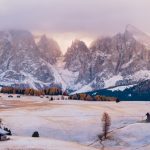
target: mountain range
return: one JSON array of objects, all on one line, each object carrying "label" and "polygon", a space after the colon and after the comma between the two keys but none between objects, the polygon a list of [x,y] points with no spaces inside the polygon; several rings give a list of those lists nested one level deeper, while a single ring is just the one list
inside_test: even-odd
[{"label": "mountain range", "polygon": [[89,91],[120,86],[135,85],[147,80],[150,79],[150,37],[146,34],[135,27],[131,25],[127,25],[125,29],[124,33],[119,33],[113,36],[109,37],[105,37],[94,40],[89,47],[82,41],[78,40],[73,41],[71,45],[63,56],[60,49],[58,43],[54,40],[49,38],[45,35],[41,36],[39,41],[35,43],[34,35],[28,31],[24,30],[16,30],[0,31],[0,86],[14,86],[18,85],[24,87],[30,87],[38,89],[54,86],[62,87],[65,90],[69,90],[73,92],[84,92]]}]

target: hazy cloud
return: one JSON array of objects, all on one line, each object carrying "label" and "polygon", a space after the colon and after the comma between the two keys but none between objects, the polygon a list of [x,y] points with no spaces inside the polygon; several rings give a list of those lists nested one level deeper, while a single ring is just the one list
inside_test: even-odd
[{"label": "hazy cloud", "polygon": [[42,31],[57,32],[84,32],[94,34],[109,33],[113,33],[118,31],[122,31],[126,24],[132,24],[150,33],[150,1],[148,0],[10,0],[0,0],[0,28],[20,28],[34,30],[38,31],[38,30]]},{"label": "hazy cloud", "polygon": [[119,31],[122,32],[127,24],[131,24],[141,29],[146,32],[150,32],[150,0],[0,0],[0,29],[7,29],[11,28],[20,29],[27,29],[36,32],[48,32],[55,37],[59,37],[60,42],[61,40],[58,34],[62,34],[62,39],[64,38],[63,35],[69,35],[67,38],[71,37],[70,35],[76,35],[74,37],[80,38],[88,35],[89,37],[98,36],[105,34],[113,34]]}]

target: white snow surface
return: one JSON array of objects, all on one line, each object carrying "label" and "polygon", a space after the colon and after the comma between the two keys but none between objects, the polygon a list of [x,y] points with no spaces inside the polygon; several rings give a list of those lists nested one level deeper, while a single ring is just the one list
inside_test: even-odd
[{"label": "white snow surface", "polygon": [[75,83],[76,79],[77,80],[79,72],[78,74],[78,72],[74,72],[70,71],[67,69],[65,69],[65,66],[64,57],[59,57],[56,64],[55,65],[55,72],[54,70],[55,75],[54,75],[57,80],[58,78],[58,81],[57,82],[62,84],[63,91],[64,90],[68,89],[66,88],[70,88],[74,87],[75,91],[77,89]]},{"label": "white snow surface", "polygon": [[130,88],[134,86],[134,83],[133,85],[121,86],[116,87],[112,88],[107,89],[109,90],[114,91],[124,91],[126,89]]},{"label": "white snow surface", "polygon": [[93,89],[91,86],[91,82],[90,84],[84,86],[78,90],[70,94],[72,95],[78,93],[82,93],[90,91],[94,90]]},{"label": "white snow surface", "polygon": [[[140,122],[145,119],[145,115],[149,110],[150,106],[150,102],[122,102],[118,103],[112,102],[99,102],[81,101],[65,100],[67,101],[60,100],[50,101],[46,98],[35,97],[29,96],[22,96],[19,100],[15,94],[13,98],[8,98],[7,94],[1,95],[2,97],[0,101],[0,117],[3,121],[3,125],[11,129],[12,133],[15,137],[11,137],[10,141],[0,142],[0,147],[2,150],[12,148],[17,149],[32,149],[49,150],[50,148],[56,150],[63,149],[67,150],[81,149],[92,150],[96,149],[117,150],[125,150],[146,149],[150,148],[150,124]],[[97,135],[102,133],[102,128],[101,119],[103,112],[107,112],[111,117],[111,125],[110,130],[109,139],[103,142],[104,148],[97,140]],[[34,131],[38,131],[41,137],[38,139],[31,138],[31,136]]]},{"label": "white snow surface", "polygon": [[11,140],[4,142],[0,143],[0,149],[3,150],[9,149],[12,148],[14,150],[32,150],[30,149],[39,150],[96,150],[96,148],[93,148],[81,145],[76,143],[70,142],[68,142],[57,140],[46,138],[38,138],[24,137],[14,136],[9,138],[11,138]]},{"label": "white snow surface", "polygon": [[107,88],[115,85],[116,82],[123,79],[123,77],[119,74],[120,75],[112,76],[110,79],[106,80],[105,81],[105,88]]},{"label": "white snow surface", "polygon": [[141,70],[137,72],[132,75],[132,77],[129,76],[129,78],[134,79],[132,80],[136,81],[140,79],[144,80],[149,79],[150,79],[150,71],[148,70]]}]

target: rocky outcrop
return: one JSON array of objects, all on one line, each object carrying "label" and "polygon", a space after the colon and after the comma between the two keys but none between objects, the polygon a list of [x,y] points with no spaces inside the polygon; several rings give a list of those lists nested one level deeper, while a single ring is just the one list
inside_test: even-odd
[{"label": "rocky outcrop", "polygon": [[[98,39],[92,42],[91,46],[87,47],[83,41],[77,40],[73,41],[71,46],[68,49],[66,53],[63,58],[60,49],[56,41],[47,38],[44,34],[36,45],[33,35],[27,31],[20,30],[0,31],[0,79],[1,85],[14,85],[19,84],[25,86],[29,86],[35,88],[41,88],[54,85],[70,89],[75,91],[78,90],[81,92],[94,89],[99,89],[111,87],[121,85],[127,85],[136,84],[144,80],[150,79],[150,51],[149,49],[150,37],[136,28],[130,25],[129,24],[126,28],[124,33],[119,33],[112,37],[107,37]],[[63,59],[63,62],[59,61]]]},{"label": "rocky outcrop", "polygon": [[33,35],[29,32],[27,31],[12,30],[10,31],[1,31],[0,34],[0,80],[1,84],[7,84],[5,85],[16,84],[26,84],[33,87],[34,88],[38,87],[42,87],[45,83],[49,85],[53,82],[54,78],[53,73],[51,68],[40,56],[40,54],[36,45],[34,41]]},{"label": "rocky outcrop", "polygon": [[79,40],[75,40],[72,44],[68,49],[66,54],[65,55],[65,59],[64,61],[66,62],[65,67],[66,68],[71,71],[74,72],[79,72],[79,74],[78,78],[76,82],[85,82],[83,81],[89,82],[91,79],[90,68],[89,70],[90,66],[90,62],[89,60],[91,59],[90,52],[88,48],[84,42]]},{"label": "rocky outcrop", "polygon": [[[69,58],[73,61],[69,61],[69,66],[74,66],[78,68],[79,72],[79,78],[78,82],[83,81],[87,81],[83,84],[87,85],[88,84],[94,89],[104,88],[107,87],[117,85],[134,84],[139,82],[139,81],[147,79],[148,76],[149,78],[150,62],[149,64],[150,58],[150,52],[145,44],[146,43],[142,43],[142,39],[147,39],[146,41],[148,42],[148,37],[150,39],[148,36],[134,27],[130,25],[128,25],[124,33],[120,33],[112,37],[107,37],[93,41],[89,49],[90,50],[86,50],[86,54],[82,53],[83,48],[80,46],[75,47],[75,46],[68,50],[69,55],[70,54]],[[85,65],[83,62],[84,67],[83,71],[84,72],[80,71],[81,66],[81,62],[79,58],[86,59],[85,61],[84,59]],[[143,72],[141,77],[140,74],[143,70],[146,73],[143,77]],[[73,59],[74,55],[76,56],[75,61],[76,59],[76,63],[74,63]],[[67,59],[65,59],[67,65],[68,63]],[[88,80],[84,80],[87,76]],[[69,69],[68,65],[65,66]],[[74,53],[77,52],[77,54]]]},{"label": "rocky outcrop", "polygon": [[41,58],[42,58],[46,61],[52,64],[55,64],[57,60],[58,59],[56,58],[61,56],[61,54],[60,48],[56,41],[52,40],[54,39],[49,39],[45,36],[47,35],[43,35],[40,39],[40,40],[37,44],[40,54]]}]

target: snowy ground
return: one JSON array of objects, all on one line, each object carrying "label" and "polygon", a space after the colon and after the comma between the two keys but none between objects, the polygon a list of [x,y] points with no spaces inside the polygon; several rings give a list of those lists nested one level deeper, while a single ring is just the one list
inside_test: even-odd
[{"label": "snowy ground", "polygon": [[[44,150],[48,149],[55,150],[63,149],[68,150],[80,149],[91,150],[97,149],[114,150],[131,150],[138,149],[145,150],[150,148],[150,124],[146,123],[140,123],[144,119],[144,115],[148,112],[150,112],[150,102],[122,102],[118,103],[112,102],[96,102],[74,101],[50,101],[46,98],[22,96],[19,100],[15,95],[14,98],[8,98],[7,95],[2,95],[0,102],[0,116],[3,120],[3,124],[12,130],[12,132],[15,137],[11,137],[11,141],[0,142],[0,149],[4,149],[11,148],[12,145],[14,149],[23,149],[24,145],[26,149],[40,149]],[[97,141],[97,136],[102,130],[101,123],[101,119],[103,112],[108,112],[111,117],[112,123],[109,136],[110,136],[110,139],[105,141],[101,144]],[[30,138],[34,131],[38,131],[40,135],[39,139]]]},{"label": "snowy ground", "polygon": [[68,142],[57,140],[46,138],[38,138],[24,137],[14,136],[10,138],[12,139],[11,140],[3,142],[0,143],[0,149],[6,149],[11,148],[8,150],[29,150],[27,149],[34,150],[95,150],[97,149],[81,145],[76,143],[70,142]]}]

